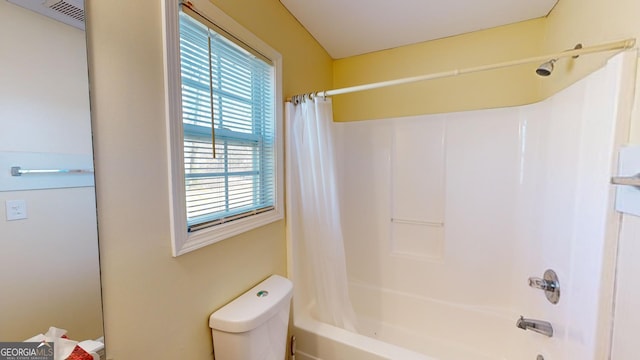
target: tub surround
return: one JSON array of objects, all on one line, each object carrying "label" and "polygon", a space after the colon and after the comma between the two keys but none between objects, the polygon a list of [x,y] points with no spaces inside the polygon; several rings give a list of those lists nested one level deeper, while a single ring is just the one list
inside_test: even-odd
[{"label": "tub surround", "polygon": [[[602,276],[608,250],[615,242],[619,220],[612,209],[613,189],[608,180],[616,162],[616,149],[628,134],[628,118],[624,118],[624,96],[618,96],[627,86],[629,75],[635,71],[635,51],[612,58],[608,65],[544,102],[525,106],[466,112],[336,124],[336,145],[341,155],[338,168],[342,218],[352,301],[359,319],[359,333],[436,359],[533,359],[539,354],[556,358],[601,359],[599,350],[607,341],[597,331],[610,326],[611,308],[600,307],[614,286]],[[528,277],[537,276],[552,267],[562,280],[562,298],[556,306],[548,302],[543,292],[528,286]],[[555,330],[552,338],[519,329],[514,325],[521,316],[549,321]],[[326,348],[315,349],[303,336],[298,345],[304,353],[327,359],[334,355]],[[310,306],[299,288],[296,294],[295,318],[309,318],[303,311]],[[323,343],[337,333],[305,319],[301,331],[322,330]],[[408,229],[398,231],[395,218],[413,219]],[[304,257],[294,254],[294,269],[304,271]],[[443,181],[420,181],[423,172]],[[359,348],[360,339],[336,348]],[[444,231],[424,231],[440,221]],[[361,353],[363,360],[386,355]],[[402,171],[411,166],[415,171]]]}]

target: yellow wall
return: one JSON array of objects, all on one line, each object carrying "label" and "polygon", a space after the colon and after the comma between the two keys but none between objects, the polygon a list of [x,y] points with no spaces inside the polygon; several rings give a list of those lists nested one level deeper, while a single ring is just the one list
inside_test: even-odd
[{"label": "yellow wall", "polygon": [[[640,12],[640,2],[636,0],[617,0],[613,2],[605,0],[561,0],[548,17],[543,50],[545,52],[554,52],[572,48],[576,43],[581,43],[586,46],[607,42],[640,37],[640,23],[638,19]],[[606,58],[606,54],[583,56],[573,63],[566,61],[560,61],[553,76],[544,82],[543,92],[547,96],[575,82],[600,66]]]},{"label": "yellow wall", "polygon": [[[545,19],[537,19],[528,21],[448,38],[338,60],[334,61],[334,86],[337,88],[490,64],[539,55],[542,47]],[[540,80],[534,73],[535,64],[461,76],[356,93],[334,97],[334,117],[336,121],[347,121],[394,117],[521,105],[540,100]]]},{"label": "yellow wall", "polygon": [[[90,71],[98,212],[107,350],[109,358],[121,360],[134,359],[212,359],[212,349],[208,318],[210,313],[272,273],[286,274],[286,249],[283,220],[176,258],[171,258],[163,70],[161,1],[139,1],[111,0],[87,2]],[[299,93],[310,88],[331,87],[332,61],[326,53],[284,8],[276,0],[237,1],[216,0],[215,4],[284,55],[284,95]]]},{"label": "yellow wall", "polygon": [[[578,43],[588,46],[640,36],[640,2],[636,0],[621,0],[613,3],[602,0],[561,0],[548,17],[428,42],[338,60],[334,62],[334,87],[339,88],[506,61],[571,49]],[[583,56],[577,60],[561,59],[557,64],[553,75],[547,78],[537,77],[534,72],[537,63],[518,67],[388,88],[334,97],[334,120],[339,121],[350,121],[480,109],[519,105],[539,101],[570,85],[603,65],[610,53]],[[307,91],[327,90],[322,88]]]}]

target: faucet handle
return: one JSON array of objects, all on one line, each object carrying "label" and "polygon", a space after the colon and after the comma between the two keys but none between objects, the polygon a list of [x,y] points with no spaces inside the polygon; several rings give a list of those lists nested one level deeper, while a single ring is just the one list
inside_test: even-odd
[{"label": "faucet handle", "polygon": [[553,291],[558,286],[557,282],[550,281],[543,279],[534,277],[530,277],[528,280],[529,282],[529,286],[535,288],[540,289],[546,291]]},{"label": "faucet handle", "polygon": [[544,291],[547,299],[553,304],[557,304],[559,302],[560,294],[560,286],[558,278],[556,273],[553,270],[549,269],[544,272],[543,278],[529,277],[528,282],[530,287],[540,289]]}]

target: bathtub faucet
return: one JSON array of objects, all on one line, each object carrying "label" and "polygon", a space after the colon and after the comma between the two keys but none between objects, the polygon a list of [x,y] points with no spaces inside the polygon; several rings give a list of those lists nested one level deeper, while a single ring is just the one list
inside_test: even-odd
[{"label": "bathtub faucet", "polygon": [[552,325],[548,322],[539,320],[531,319],[525,319],[522,315],[518,321],[517,320],[516,326],[524,330],[531,330],[539,333],[546,336],[551,337],[553,336],[553,330]]}]

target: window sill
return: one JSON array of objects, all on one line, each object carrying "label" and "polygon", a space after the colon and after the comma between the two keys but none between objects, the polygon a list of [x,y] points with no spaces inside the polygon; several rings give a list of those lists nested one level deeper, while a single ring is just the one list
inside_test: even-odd
[{"label": "window sill", "polygon": [[274,210],[235,221],[214,226],[191,233],[184,232],[181,237],[179,234],[173,242],[174,246],[173,252],[174,256],[179,256],[198,249],[235,236],[240,234],[263,226],[276,221],[283,219],[282,211]]}]

